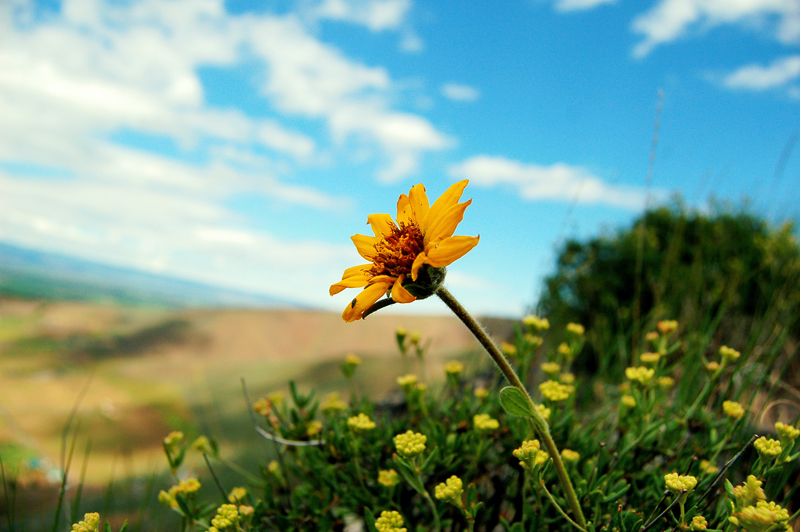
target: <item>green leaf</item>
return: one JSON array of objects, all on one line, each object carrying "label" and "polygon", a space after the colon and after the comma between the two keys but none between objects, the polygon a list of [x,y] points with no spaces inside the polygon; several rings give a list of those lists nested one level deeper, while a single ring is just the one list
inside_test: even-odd
[{"label": "green leaf", "polygon": [[119,532],[127,532],[128,524],[128,520],[126,519],[121,527]]},{"label": "green leaf", "polygon": [[395,458],[395,463],[398,471],[407,483],[416,491],[422,495],[426,494],[425,489],[418,475],[413,470],[411,466],[404,460],[397,455]]},{"label": "green leaf", "polygon": [[366,525],[369,532],[378,532],[375,525],[376,518],[372,512],[369,508],[365,508],[365,512],[364,521]]},{"label": "green leaf", "polygon": [[517,417],[534,417],[534,413],[528,397],[522,391],[515,387],[507,386],[500,391],[500,404],[507,414]]}]

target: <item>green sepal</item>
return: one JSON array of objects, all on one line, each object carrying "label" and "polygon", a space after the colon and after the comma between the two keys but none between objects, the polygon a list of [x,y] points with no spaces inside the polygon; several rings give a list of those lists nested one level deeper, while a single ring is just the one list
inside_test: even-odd
[{"label": "green sepal", "polygon": [[530,402],[524,393],[516,387],[508,386],[500,390],[500,403],[505,412],[511,416],[520,417],[535,417]]},{"label": "green sepal", "polygon": [[418,276],[416,281],[411,281],[410,276],[408,277],[407,281],[403,283],[403,287],[412,295],[418,299],[425,299],[436,293],[444,281],[446,274],[446,267],[438,268],[432,267],[425,263],[418,271]]},{"label": "green sepal", "polygon": [[734,492],[734,488],[730,481],[726,478],[724,484],[725,490],[729,498],[733,500],[735,499]]}]

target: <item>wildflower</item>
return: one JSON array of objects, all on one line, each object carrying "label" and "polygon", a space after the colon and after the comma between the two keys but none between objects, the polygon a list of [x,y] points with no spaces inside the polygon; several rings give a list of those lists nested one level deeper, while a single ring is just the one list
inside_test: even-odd
[{"label": "wildflower", "polygon": [[212,444],[206,436],[200,436],[191,445],[194,449],[207,454],[213,454],[214,450]]},{"label": "wildflower", "polygon": [[421,333],[418,331],[413,331],[410,336],[410,340],[412,344],[418,345],[420,343],[421,337]]},{"label": "wildflower", "polygon": [[417,376],[413,374],[408,374],[401,376],[396,379],[397,384],[401,386],[407,392],[411,390],[417,382]]},{"label": "wildflower", "polygon": [[340,367],[346,379],[351,379],[354,374],[356,369],[362,362],[361,358],[356,355],[352,353],[348,353]]},{"label": "wildflower", "polygon": [[706,530],[708,525],[707,520],[702,516],[694,516],[690,526],[690,530],[694,532],[696,531],[698,532]]},{"label": "wildflower", "polygon": [[523,334],[523,340],[531,347],[535,349],[542,345],[543,341],[542,337],[538,336],[529,333]]},{"label": "wildflower", "polygon": [[563,342],[557,347],[557,352],[560,354],[568,357],[571,356],[571,349],[567,343]]},{"label": "wildflower", "polygon": [[719,353],[723,362],[726,363],[732,361],[736,361],[740,356],[740,352],[724,345],[719,348]]},{"label": "wildflower", "polygon": [[352,366],[357,366],[361,364],[362,363],[362,359],[356,355],[352,353],[350,353],[345,356],[345,363]]},{"label": "wildflower", "polygon": [[546,362],[541,365],[542,371],[553,379],[557,375],[561,368],[561,366],[554,362]]},{"label": "wildflower", "polygon": [[394,441],[397,452],[404,458],[413,458],[422,453],[425,449],[425,445],[427,438],[425,435],[408,430],[406,433],[395,435]]},{"label": "wildflower", "polygon": [[585,329],[583,325],[575,323],[568,323],[566,327],[567,332],[576,336],[583,336],[585,332]]},{"label": "wildflower", "polygon": [[367,218],[375,236],[355,235],[352,239],[358,251],[369,263],[348,268],[344,273],[341,281],[330,286],[329,293],[334,295],[347,288],[365,287],[361,294],[352,300],[341,315],[346,322],[356,321],[385,294],[390,293],[391,300],[398,303],[410,303],[418,298],[423,299],[435,293],[445,276],[444,268],[467,253],[478,244],[479,237],[452,236],[471,200],[462,203],[458,202],[468,181],[464,180],[454,184],[430,207],[424,186],[420,183],[411,188],[408,196],[401,195],[397,205],[397,224],[389,214],[372,214]]},{"label": "wildflower", "polygon": [[779,441],[767,438],[762,436],[754,442],[754,446],[761,456],[770,458],[777,457],[782,451],[781,445]]},{"label": "wildflower", "polygon": [[659,353],[651,352],[647,352],[641,354],[639,358],[641,363],[646,364],[654,364],[658,362],[661,356]]},{"label": "wildflower", "polygon": [[229,502],[234,503],[242,501],[245,497],[247,493],[247,489],[244,487],[234,487],[231,491],[228,497]]},{"label": "wildflower", "polygon": [[659,338],[659,333],[656,331],[651,331],[647,333],[646,332],[645,339],[647,341],[654,342],[658,340]]},{"label": "wildflower", "polygon": [[762,501],[766,499],[766,495],[764,491],[761,487],[763,483],[753,475],[749,475],[746,480],[745,484],[736,486],[733,491],[736,504],[736,507],[745,507],[755,505],[758,501]]},{"label": "wildflower", "polygon": [[223,504],[217,509],[217,513],[211,522],[213,527],[214,527],[218,530],[234,526],[239,522],[239,515],[237,507],[233,504]]},{"label": "wildflower", "polygon": [[499,428],[499,424],[498,420],[491,418],[489,414],[478,414],[473,417],[474,426],[477,431],[482,432],[486,432],[496,430]]},{"label": "wildflower", "polygon": [[280,472],[280,467],[277,461],[273,460],[271,460],[267,467],[267,471],[270,473],[274,475],[278,475]]},{"label": "wildflower", "polygon": [[559,380],[562,384],[566,384],[569,385],[574,384],[575,380],[575,375],[571,373],[563,373],[559,375]]},{"label": "wildflower", "polygon": [[317,420],[313,420],[308,422],[306,426],[306,433],[309,437],[313,436],[317,434],[322,430],[323,426],[321,422]]},{"label": "wildflower", "polygon": [[541,417],[547,421],[549,421],[549,420],[551,413],[551,409],[542,404],[535,404],[534,406],[535,408],[541,416]]},{"label": "wildflower", "polygon": [[418,392],[423,393],[427,390],[427,385],[424,383],[418,383],[415,388]]},{"label": "wildflower", "polygon": [[674,472],[665,475],[664,478],[667,489],[674,493],[678,493],[684,491],[691,492],[695,487],[697,483],[696,477],[689,475],[680,475]]},{"label": "wildflower", "polygon": [[461,496],[463,492],[463,484],[461,479],[453,474],[445,483],[438,484],[435,488],[435,497],[440,500],[446,503],[450,503],[460,507],[461,505]]},{"label": "wildflower", "polygon": [[705,369],[710,373],[714,373],[718,371],[721,367],[719,363],[715,361],[711,361],[705,365]]},{"label": "wildflower", "polygon": [[168,492],[163,490],[161,490],[158,496],[159,503],[174,509],[179,507],[176,498],[177,494],[182,494],[192,496],[200,489],[201,485],[199,481],[195,478],[190,478],[185,480],[181,480],[178,484],[171,487]]},{"label": "wildflower", "polygon": [[502,342],[500,345],[500,349],[506,357],[511,358],[516,357],[518,353],[515,345],[507,342]]},{"label": "wildflower", "polygon": [[[774,502],[767,502],[762,500],[757,502],[754,506],[748,506],[734,513],[729,519],[730,522],[749,532],[760,532],[770,530],[791,530],[786,523],[789,519],[788,511],[782,508]],[[778,529],[778,527],[772,528],[776,525],[784,525]]]},{"label": "wildflower", "polygon": [[549,380],[539,385],[540,391],[545,399],[554,402],[566,400],[574,389],[575,388],[569,385],[562,384],[556,381]]},{"label": "wildflower", "polygon": [[365,413],[360,413],[356,416],[350,417],[347,422],[348,426],[354,433],[358,434],[370,431],[374,429],[376,425]]},{"label": "wildflower", "polygon": [[537,316],[533,315],[526,315],[522,320],[524,324],[533,330],[537,331],[546,330],[550,328],[549,320],[546,318],[541,318]]},{"label": "wildflower", "polygon": [[375,528],[380,532],[407,532],[407,529],[402,527],[404,523],[402,516],[396,511],[383,511],[375,523]]},{"label": "wildflower", "polygon": [[740,403],[732,401],[724,401],[722,407],[723,405],[723,410],[727,416],[735,420],[740,419],[744,415],[745,411],[743,407]]},{"label": "wildflower", "polygon": [[631,381],[637,382],[643,386],[647,386],[654,376],[655,370],[651,368],[647,368],[643,366],[631,367],[626,368],[625,373],[626,377]]},{"label": "wildflower", "polygon": [[707,460],[702,460],[700,464],[700,469],[706,473],[712,475],[718,472],[719,468]]},{"label": "wildflower", "polygon": [[271,414],[272,406],[271,402],[267,398],[263,397],[256,401],[253,405],[253,410],[258,414],[264,417],[267,417]]},{"label": "wildflower", "polygon": [[386,487],[392,487],[398,484],[399,480],[399,476],[397,472],[393,469],[387,470],[379,470],[378,475],[378,483]]},{"label": "wildflower", "polygon": [[251,506],[247,505],[240,505],[238,509],[240,515],[243,516],[249,516],[253,514],[255,509]]},{"label": "wildflower", "polygon": [[480,386],[475,388],[473,394],[474,392],[475,397],[479,399],[485,399],[488,395],[488,390],[484,387],[480,387]]},{"label": "wildflower", "polygon": [[341,411],[347,409],[347,404],[342,400],[337,392],[332,392],[327,394],[325,398],[321,404],[320,403],[320,408],[325,412]]},{"label": "wildflower", "polygon": [[657,379],[658,385],[663,389],[669,389],[673,387],[675,383],[674,378],[667,376],[662,376]]},{"label": "wildflower", "polygon": [[636,400],[632,395],[626,394],[621,396],[621,403],[625,406],[631,408],[637,407],[636,406]]},{"label": "wildflower", "polygon": [[781,442],[788,447],[791,447],[791,445],[798,436],[800,436],[800,430],[790,425],[787,425],[779,421],[775,423],[775,428]]},{"label": "wildflower", "polygon": [[657,328],[661,334],[668,335],[676,329],[679,323],[675,320],[664,320],[657,323]]},{"label": "wildflower", "polygon": [[520,447],[514,450],[512,454],[518,459],[520,460],[520,466],[527,470],[543,464],[549,459],[549,455],[544,451],[540,450],[540,442],[537,440],[525,440]]},{"label": "wildflower", "polygon": [[96,532],[97,528],[100,518],[99,514],[95,512],[96,513],[86,513],[83,520],[77,523],[72,525],[72,532]]},{"label": "wildflower", "polygon": [[445,366],[445,371],[447,375],[457,376],[461,374],[464,368],[464,366],[461,362],[457,361],[449,361]]},{"label": "wildflower", "polygon": [[283,392],[279,391],[271,392],[267,397],[273,405],[278,406],[283,403],[285,397]]},{"label": "wildflower", "polygon": [[569,462],[574,462],[580,460],[580,454],[577,452],[566,448],[561,451],[562,458],[566,461]]},{"label": "wildflower", "polygon": [[171,448],[175,446],[179,443],[184,439],[184,433],[180,431],[172,431],[164,438],[163,442],[165,446]]}]

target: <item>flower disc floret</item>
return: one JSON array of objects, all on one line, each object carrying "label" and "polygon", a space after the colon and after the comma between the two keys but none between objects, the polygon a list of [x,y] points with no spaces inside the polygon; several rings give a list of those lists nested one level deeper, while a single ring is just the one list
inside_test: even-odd
[{"label": "flower disc floret", "polygon": [[478,244],[479,237],[452,236],[471,200],[459,203],[462,194],[469,181],[464,180],[452,185],[430,206],[424,186],[420,184],[413,186],[408,195],[401,195],[398,201],[396,222],[389,214],[371,214],[367,220],[375,236],[355,235],[352,239],[360,255],[369,262],[365,264],[348,268],[344,273],[340,282],[331,285],[329,292],[333,296],[347,288],[365,287],[363,291],[345,308],[342,317],[348,323],[362,318],[364,313],[383,296],[389,294],[395,303],[409,303],[432,295],[444,279],[444,268],[467,253]]},{"label": "flower disc floret", "polygon": [[754,442],[754,446],[760,455],[770,458],[774,458],[781,454],[782,450],[780,442],[776,440],[768,438],[762,436]]},{"label": "flower disc floret", "polygon": [[491,418],[489,414],[478,414],[473,417],[474,426],[477,431],[483,432],[487,432],[496,430],[499,428],[499,424],[498,420]]},{"label": "flower disc floret", "polygon": [[724,401],[722,407],[723,405],[723,410],[726,415],[731,418],[737,420],[744,416],[745,411],[744,408],[740,403],[732,401]]},{"label": "flower disc floret", "polygon": [[353,432],[358,434],[370,431],[374,429],[376,425],[367,415],[363,413],[359,413],[358,415],[348,418],[347,422],[348,426]]},{"label": "flower disc floret", "polygon": [[694,489],[697,483],[696,477],[689,475],[680,475],[675,472],[664,475],[666,488],[675,493],[677,493],[685,491],[690,492]]},{"label": "flower disc floret", "polygon": [[558,381],[549,380],[539,385],[540,391],[545,399],[554,402],[566,400],[574,390],[574,387],[557,382]]},{"label": "flower disc floret", "polygon": [[642,366],[637,367],[630,367],[626,368],[625,373],[626,376],[630,381],[637,382],[643,386],[647,386],[651,381],[654,375],[655,371],[653,368],[649,368]]},{"label": "flower disc floret", "polygon": [[99,514],[95,512],[96,513],[86,513],[83,520],[77,523],[73,524],[71,530],[74,532],[96,532],[97,528],[100,518]]},{"label": "flower disc floret", "polygon": [[461,496],[463,492],[463,484],[461,479],[455,475],[447,479],[446,483],[440,483],[435,488],[435,497],[444,502],[453,504],[457,506],[461,506]]},{"label": "flower disc floret", "polygon": [[399,455],[405,458],[413,458],[421,454],[425,449],[425,445],[427,438],[425,435],[408,430],[406,433],[396,435],[394,438],[395,447]]},{"label": "flower disc floret", "polygon": [[395,511],[383,511],[375,523],[375,528],[380,532],[407,532],[407,529],[402,527],[404,523],[401,514]]}]

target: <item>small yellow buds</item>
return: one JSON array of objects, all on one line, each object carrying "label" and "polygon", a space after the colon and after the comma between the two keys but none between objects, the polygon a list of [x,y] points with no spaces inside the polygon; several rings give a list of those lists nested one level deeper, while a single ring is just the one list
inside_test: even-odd
[{"label": "small yellow buds", "polygon": [[72,525],[71,532],[96,532],[100,517],[98,513],[86,513],[83,520],[77,523]]},{"label": "small yellow buds", "polygon": [[327,394],[325,398],[320,405],[323,412],[332,412],[345,410],[347,408],[347,404],[341,399],[339,393],[335,392],[330,392],[332,393]]},{"label": "small yellow buds", "polygon": [[417,376],[413,374],[408,374],[401,376],[396,379],[397,384],[403,388],[407,392],[411,391],[417,383]]},{"label": "small yellow buds", "polygon": [[654,369],[641,366],[639,367],[630,367],[626,368],[625,373],[626,377],[633,382],[637,382],[643,386],[647,386],[651,381],[654,375],[655,371]]},{"label": "small yellow buds", "polygon": [[657,364],[661,356],[659,353],[651,352],[647,352],[641,354],[639,358],[641,363],[646,364]]},{"label": "small yellow buds", "polygon": [[736,504],[736,507],[745,507],[755,505],[758,501],[762,501],[766,499],[766,495],[763,489],[761,487],[763,483],[753,475],[749,475],[746,480],[745,484],[736,486],[733,491]]},{"label": "small yellow buds", "polygon": [[484,387],[479,387],[481,386],[474,388],[474,396],[479,399],[484,399],[489,396],[488,395],[488,390]]},{"label": "small yellow buds", "polygon": [[268,393],[267,398],[274,406],[279,406],[283,403],[285,396],[283,392],[279,391]]},{"label": "small yellow buds", "polygon": [[321,432],[323,426],[321,422],[317,420],[312,420],[307,423],[306,428],[306,435],[310,437],[314,436]]},{"label": "small yellow buds", "polygon": [[647,341],[654,342],[658,340],[659,338],[659,333],[656,331],[651,331],[647,333],[646,332],[645,339]]},{"label": "small yellow buds", "polygon": [[675,320],[664,320],[657,323],[657,328],[660,333],[664,335],[668,335],[676,329],[679,323]]},{"label": "small yellow buds", "polygon": [[159,502],[164,505],[173,508],[178,508],[178,504],[175,496],[179,493],[186,495],[192,496],[200,489],[201,485],[199,481],[195,478],[190,478],[185,480],[181,480],[178,484],[171,487],[168,492],[160,491],[158,498]]},{"label": "small yellow buds", "polygon": [[237,525],[239,521],[239,514],[237,508],[234,504],[222,504],[217,510],[216,516],[211,520],[212,527],[216,527],[217,530],[223,529]]},{"label": "small yellow buds", "polygon": [[446,483],[440,483],[435,488],[435,497],[443,502],[452,504],[458,507],[461,507],[461,496],[463,492],[463,484],[461,479],[455,475],[447,479]]},{"label": "small yellow buds", "polygon": [[569,357],[573,354],[572,353],[571,349],[567,343],[563,342],[558,346],[557,350],[558,354]]},{"label": "small yellow buds", "polygon": [[214,449],[209,439],[205,436],[200,436],[192,443],[191,447],[196,450],[208,454],[214,454]]},{"label": "small yellow buds", "polygon": [[525,440],[520,447],[513,451],[513,455],[520,460],[520,466],[526,469],[532,469],[547,462],[549,455],[544,451],[540,450],[540,442],[537,440]]},{"label": "small yellow buds", "polygon": [[355,372],[356,368],[362,364],[361,358],[354,354],[350,353],[346,355],[344,360],[340,367],[341,367],[342,372],[346,379],[352,378]]},{"label": "small yellow buds", "polygon": [[537,411],[545,421],[549,421],[549,420],[551,413],[551,409],[542,404],[535,404],[534,406]]},{"label": "small yellow buds", "polygon": [[498,420],[491,418],[489,414],[478,414],[473,417],[474,427],[477,431],[482,432],[487,432],[496,430],[499,428],[499,424]]},{"label": "small yellow buds", "polygon": [[280,466],[278,462],[274,460],[271,460],[267,467],[267,471],[271,474],[276,475],[280,473]]},{"label": "small yellow buds", "polygon": [[262,397],[253,404],[253,410],[258,414],[264,417],[268,417],[271,413],[272,409],[272,405],[270,401],[266,398]]},{"label": "small yellow buds", "polygon": [[566,448],[561,451],[561,455],[564,461],[569,462],[577,462],[580,458],[580,454],[577,452]]},{"label": "small yellow buds", "polygon": [[542,337],[528,333],[523,336],[523,340],[533,349],[537,348],[543,344],[543,340]]},{"label": "small yellow buds", "polygon": [[546,362],[541,365],[541,370],[551,378],[555,378],[561,369],[560,365],[554,362]]},{"label": "small yellow buds", "polygon": [[745,411],[743,407],[740,403],[732,401],[724,401],[722,406],[725,414],[729,417],[735,420],[739,419],[744,416]]},{"label": "small yellow buds", "polygon": [[378,475],[378,483],[384,486],[389,488],[393,487],[398,484],[399,480],[399,476],[397,472],[393,469],[387,470],[379,470]]},{"label": "small yellow buds", "polygon": [[531,329],[535,331],[547,330],[550,326],[548,319],[544,318],[540,318],[534,315],[528,315],[523,318],[523,323]]},{"label": "small yellow buds", "polygon": [[404,523],[402,516],[396,511],[383,511],[375,523],[375,528],[380,532],[407,532],[407,529],[402,527]]},{"label": "small yellow buds", "polygon": [[721,367],[719,363],[715,361],[711,361],[705,365],[705,369],[710,373],[716,373]]},{"label": "small yellow buds", "polygon": [[740,352],[727,346],[724,345],[719,348],[719,354],[724,364],[729,362],[738,360],[740,357]]},{"label": "small yellow buds", "polygon": [[413,458],[421,454],[425,449],[425,445],[427,438],[425,435],[408,430],[406,433],[396,435],[394,438],[395,447],[399,455],[405,458]]},{"label": "small yellow buds", "polygon": [[457,361],[451,361],[446,363],[444,368],[445,372],[448,376],[458,376],[464,371],[464,366],[461,362]]},{"label": "small yellow buds", "polygon": [[350,417],[347,422],[348,426],[354,433],[359,434],[364,433],[370,431],[374,429],[376,425],[365,413],[360,413],[356,416]]},{"label": "small yellow buds", "polygon": [[719,468],[711,463],[707,460],[702,460],[700,464],[700,469],[707,474],[712,475],[718,472]]},{"label": "small yellow buds", "polygon": [[698,532],[705,531],[708,525],[707,520],[702,516],[694,516],[690,526],[690,530],[694,532]]},{"label": "small yellow buds", "polygon": [[502,342],[500,345],[500,349],[505,356],[509,358],[513,358],[517,356],[518,353],[515,345],[507,342]]},{"label": "small yellow buds", "polygon": [[676,384],[674,378],[667,376],[662,376],[657,379],[658,384],[661,389],[667,390],[671,388]]},{"label": "small yellow buds", "polygon": [[562,373],[559,377],[560,382],[567,385],[574,384],[575,380],[575,375],[571,373]]},{"label": "small yellow buds", "polygon": [[568,323],[566,327],[566,332],[579,337],[584,335],[585,329],[583,325],[575,323]]},{"label": "small yellow buds", "polygon": [[[762,500],[757,502],[754,506],[748,506],[734,513],[729,519],[730,522],[749,532],[758,532],[770,530],[783,530],[790,531],[791,529],[788,525],[789,516],[788,511],[782,508],[774,502],[767,502]],[[781,525],[780,528],[774,525]]]},{"label": "small yellow buds", "polygon": [[787,425],[781,422],[775,422],[775,428],[781,442],[788,447],[791,447],[791,445],[800,435],[800,430],[790,425]]},{"label": "small yellow buds", "polygon": [[173,431],[166,436],[163,441],[165,446],[171,448],[175,446],[179,443],[184,439],[184,433],[180,431]]},{"label": "small yellow buds", "polygon": [[556,381],[550,380],[540,384],[539,387],[543,397],[548,400],[554,402],[559,402],[567,399],[574,390],[574,386],[562,384]]},{"label": "small yellow buds", "polygon": [[781,454],[782,450],[780,442],[776,440],[766,438],[762,436],[754,442],[754,446],[760,455],[767,458],[774,458]]},{"label": "small yellow buds", "polygon": [[243,487],[234,487],[228,496],[228,501],[231,503],[237,503],[243,501],[247,493],[247,489]]},{"label": "small yellow buds", "polygon": [[636,407],[636,399],[632,395],[626,394],[621,396],[621,404],[629,408],[633,408]]},{"label": "small yellow buds", "polygon": [[675,472],[664,475],[666,487],[667,489],[674,493],[679,493],[684,491],[691,492],[695,487],[697,483],[697,479],[693,476],[689,475],[680,475]]}]

